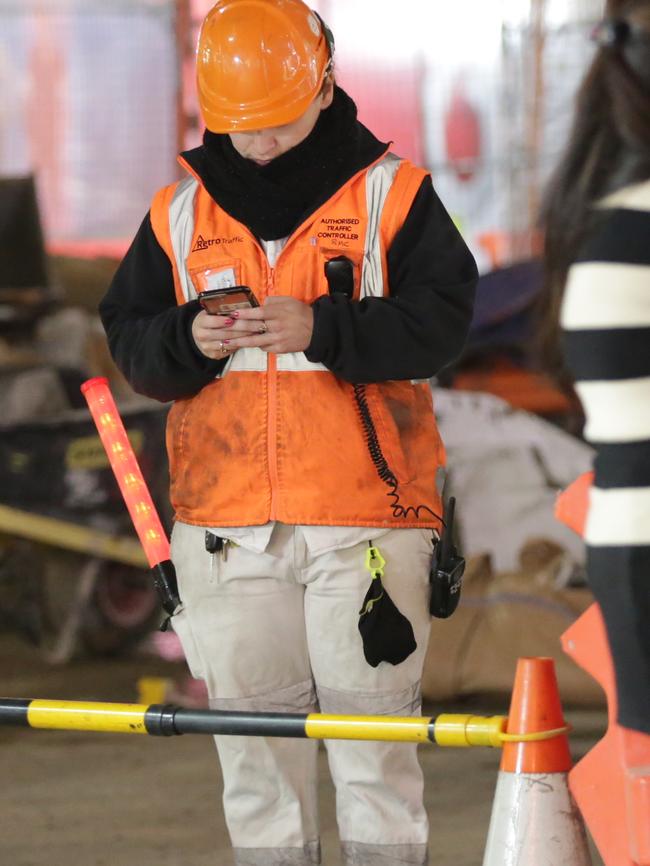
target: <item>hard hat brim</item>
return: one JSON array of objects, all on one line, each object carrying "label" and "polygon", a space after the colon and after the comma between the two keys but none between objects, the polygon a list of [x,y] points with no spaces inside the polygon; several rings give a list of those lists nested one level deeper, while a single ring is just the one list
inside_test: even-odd
[{"label": "hard hat brim", "polygon": [[233,107],[231,104],[218,111],[210,110],[206,106],[202,106],[202,114],[205,125],[208,130],[214,133],[248,132],[286,125],[298,120],[307,110],[312,102],[316,99],[322,85],[323,76],[316,92],[310,92],[301,98],[297,98],[289,104],[262,107],[246,106]]}]

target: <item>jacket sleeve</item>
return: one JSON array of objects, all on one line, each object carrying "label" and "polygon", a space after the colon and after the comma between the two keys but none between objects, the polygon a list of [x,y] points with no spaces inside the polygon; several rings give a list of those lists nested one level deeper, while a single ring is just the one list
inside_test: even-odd
[{"label": "jacket sleeve", "polygon": [[314,301],[314,329],[311,342],[305,353],[309,361],[322,363],[343,380],[358,383],[376,382],[394,379],[422,379],[431,377],[458,357],[465,342],[471,318],[478,273],[474,259],[434,190],[428,175],[418,190],[404,224],[398,232],[387,255],[390,296],[350,301],[343,295],[324,296]]},{"label": "jacket sleeve", "polygon": [[99,313],[106,332],[111,353],[117,365],[136,392],[164,402],[194,395],[218,374],[226,361],[214,361],[202,355],[195,343],[191,331],[192,322],[201,308],[196,300],[179,306],[176,302],[171,263],[156,239],[148,213],[99,306]]}]

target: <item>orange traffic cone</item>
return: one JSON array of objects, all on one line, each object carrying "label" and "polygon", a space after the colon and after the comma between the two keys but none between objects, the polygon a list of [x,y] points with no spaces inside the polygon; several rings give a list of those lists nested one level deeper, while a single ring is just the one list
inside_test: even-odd
[{"label": "orange traffic cone", "polygon": [[549,658],[521,658],[518,662],[499,774],[484,857],[483,866],[590,866],[591,862],[583,822],[568,789],[568,772],[571,766],[566,724],[563,718],[553,660]]}]

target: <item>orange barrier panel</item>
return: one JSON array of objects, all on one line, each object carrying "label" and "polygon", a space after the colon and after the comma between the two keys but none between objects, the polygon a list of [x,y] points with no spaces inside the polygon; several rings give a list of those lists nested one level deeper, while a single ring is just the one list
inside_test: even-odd
[{"label": "orange barrier panel", "polygon": [[[569,784],[606,866],[650,866],[650,735],[623,728],[616,723],[617,707],[615,675],[605,627],[599,605],[595,602],[562,636],[563,650],[602,686],[607,696],[609,723],[608,732],[569,773]],[[593,478],[593,472],[581,476],[558,497],[556,516],[577,532],[583,534],[588,508],[588,494]]]},{"label": "orange barrier panel", "polygon": [[583,536],[587,517],[589,498],[589,491],[593,483],[594,477],[594,472],[586,472],[579,477],[557,497],[555,508],[555,517],[579,535]]}]

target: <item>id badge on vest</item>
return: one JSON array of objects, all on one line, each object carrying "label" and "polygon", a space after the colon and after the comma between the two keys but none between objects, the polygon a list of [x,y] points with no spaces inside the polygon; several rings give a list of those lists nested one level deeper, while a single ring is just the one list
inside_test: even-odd
[{"label": "id badge on vest", "polygon": [[233,261],[226,263],[222,262],[204,265],[189,269],[189,274],[196,294],[206,291],[218,289],[230,288],[240,285],[241,267],[239,262]]}]

